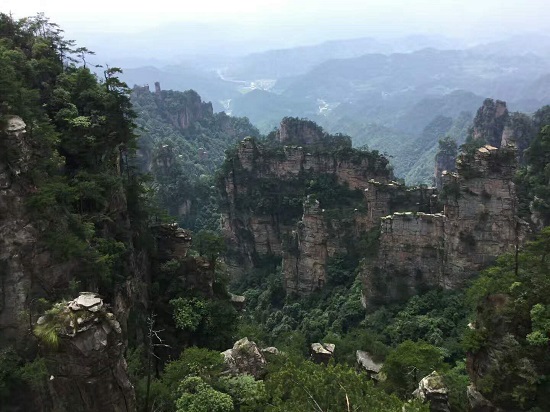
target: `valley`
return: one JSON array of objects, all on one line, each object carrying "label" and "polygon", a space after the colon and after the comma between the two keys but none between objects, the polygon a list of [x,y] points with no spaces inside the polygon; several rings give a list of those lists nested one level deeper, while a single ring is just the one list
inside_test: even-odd
[{"label": "valley", "polygon": [[[0,407],[1,411],[288,412],[317,411],[506,412],[550,410],[550,289],[548,256],[550,252],[550,101],[545,88],[550,71],[548,38],[534,34],[473,43],[442,36],[366,37],[269,50],[244,49],[233,54],[173,56],[165,66],[97,67],[92,52],[65,39],[62,30],[42,14],[20,20],[0,12]],[[167,51],[174,40],[185,50],[187,39],[174,37],[158,48]],[[136,35],[127,46],[142,39],[144,49],[156,36]],[[219,35],[208,32],[193,48]],[[121,61],[139,61],[120,54]],[[537,42],[526,54],[525,44]]]}]

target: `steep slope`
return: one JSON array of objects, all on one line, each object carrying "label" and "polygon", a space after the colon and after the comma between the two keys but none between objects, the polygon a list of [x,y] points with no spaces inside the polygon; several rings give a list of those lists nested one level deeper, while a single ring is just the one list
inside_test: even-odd
[{"label": "steep slope", "polygon": [[353,210],[363,197],[361,190],[366,187],[368,180],[374,178],[386,181],[392,177],[387,160],[375,153],[353,150],[349,137],[328,135],[314,123],[286,117],[277,132],[270,135],[265,143],[251,138],[245,139],[228,157],[223,167],[220,184],[224,203],[223,210],[223,227],[233,258],[242,265],[249,266],[266,257],[272,256],[280,258],[282,254],[281,241],[303,214],[302,202],[307,194],[315,194],[325,208]]}]

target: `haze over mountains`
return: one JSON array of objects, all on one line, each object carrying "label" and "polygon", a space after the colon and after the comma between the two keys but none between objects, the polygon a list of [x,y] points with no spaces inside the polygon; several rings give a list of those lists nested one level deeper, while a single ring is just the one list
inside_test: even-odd
[{"label": "haze over mountains", "polygon": [[[462,130],[454,137],[461,143],[465,137],[463,119],[472,119],[475,111],[486,97],[505,100],[513,111],[532,112],[550,101],[550,36],[525,34],[477,44],[444,36],[416,35],[391,39],[362,38],[330,41],[312,45],[230,56],[222,50],[235,52],[236,48],[223,43],[202,49],[211,52],[208,56],[187,54],[178,61],[176,54],[171,52],[172,64],[149,64],[140,66],[141,60],[120,59],[124,70],[123,78],[130,85],[144,85],[159,81],[164,89],[184,90],[194,89],[206,100],[212,101],[215,110],[238,116],[247,116],[264,134],[273,129],[284,116],[306,117],[321,124],[330,131],[348,133],[356,145],[367,145],[393,156],[397,175],[412,183],[429,183],[431,178],[431,158],[426,166],[425,152],[434,154],[440,134],[427,138],[424,130],[441,115],[450,118],[449,128],[440,133]],[[421,146],[423,155],[411,163],[409,148]],[[209,35],[197,42],[210,40]],[[159,44],[160,50],[168,45]]]},{"label": "haze over mountains", "polygon": [[[195,90],[217,110],[236,116],[245,116],[264,133],[271,131],[284,116],[306,117],[319,123],[329,131],[350,133],[355,145],[366,145],[392,155],[397,175],[410,183],[432,182],[425,163],[414,165],[400,153],[405,146],[423,146],[433,153],[439,136],[428,139],[423,131],[441,116],[450,117],[454,123],[470,118],[485,97],[506,100],[511,110],[531,113],[550,101],[550,37],[545,35],[545,23],[550,17],[550,9],[545,1],[487,0],[483,2],[450,0],[405,2],[396,0],[327,2],[275,0],[226,2],[211,0],[189,4],[158,0],[152,8],[144,9],[122,2],[115,4],[100,0],[75,14],[60,0],[48,4],[48,14],[64,25],[69,38],[74,38],[97,54],[90,57],[90,63],[121,67],[124,71],[123,79],[131,86],[160,82],[163,90]],[[22,13],[24,6],[12,0],[8,0],[8,6]],[[24,4],[34,12],[43,7],[30,0]],[[455,124],[447,133],[461,129]],[[463,133],[452,137],[461,141]]]}]

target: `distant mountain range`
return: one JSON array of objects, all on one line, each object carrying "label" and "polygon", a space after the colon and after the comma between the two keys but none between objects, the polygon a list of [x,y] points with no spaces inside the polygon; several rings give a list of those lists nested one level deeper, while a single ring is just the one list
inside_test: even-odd
[{"label": "distant mountain range", "polygon": [[[159,80],[164,89],[186,90],[193,89],[212,102],[215,110],[224,110],[229,114],[247,117],[264,132],[272,130],[284,116],[307,117],[323,125],[330,131],[350,133],[356,144],[365,144],[393,155],[398,175],[411,177],[412,163],[404,168],[399,150],[422,138],[426,127],[439,116],[449,117],[453,122],[465,113],[473,113],[486,97],[507,100],[509,109],[531,112],[550,102],[550,36],[525,35],[470,47],[459,41],[442,37],[418,36],[382,41],[372,38],[330,41],[316,45],[276,50],[231,57],[217,56],[187,58],[185,62],[160,68],[151,66],[126,69],[123,78],[129,84],[150,84]],[[429,151],[437,144],[437,138],[433,138]],[[416,174],[420,182],[426,178]]]}]

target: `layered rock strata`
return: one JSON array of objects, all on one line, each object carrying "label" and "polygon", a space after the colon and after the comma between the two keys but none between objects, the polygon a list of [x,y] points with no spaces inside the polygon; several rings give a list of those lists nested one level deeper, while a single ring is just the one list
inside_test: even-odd
[{"label": "layered rock strata", "polygon": [[[230,251],[231,260],[240,267],[250,267],[265,257],[281,257],[284,252],[282,246],[283,238],[294,230],[296,222],[302,217],[309,223],[314,224],[314,212],[309,219],[301,205],[308,192],[309,183],[320,177],[334,178],[334,185],[344,186],[350,191],[362,191],[367,188],[369,180],[374,179],[380,182],[390,182],[392,176],[387,159],[375,154],[352,149],[350,139],[342,136],[328,136],[314,123],[295,119],[286,119],[270,142],[261,143],[250,137],[242,141],[233,155],[228,158],[224,167],[226,172],[221,183],[225,206],[222,215],[222,226]],[[366,214],[362,217],[364,229],[369,229]],[[324,208],[322,197],[319,204]],[[283,147],[282,143],[293,143]]]},{"label": "layered rock strata", "polygon": [[363,208],[350,211],[344,216],[332,217],[321,208],[319,201],[308,197],[304,203],[304,213],[301,220],[283,242],[283,252],[282,271],[285,290],[289,293],[305,295],[323,287],[327,281],[327,266],[331,258],[348,255],[357,248],[360,240],[368,231],[375,228],[382,217],[397,210],[433,211],[438,208],[437,199],[434,188],[420,187],[408,188],[395,182],[383,183],[370,179],[363,191]]},{"label": "layered rock strata", "polygon": [[486,145],[478,150],[472,157],[461,156],[457,162],[457,172],[443,175],[444,185],[441,196],[443,203],[443,212],[432,214],[407,212],[391,214],[381,219],[380,247],[377,258],[365,265],[363,269],[365,282],[364,299],[366,304],[386,303],[405,299],[426,289],[435,287],[452,288],[462,287],[470,276],[490,264],[501,254],[512,251],[523,242],[527,226],[517,218],[517,196],[512,180],[515,169],[515,151],[510,146],[499,149]]}]

